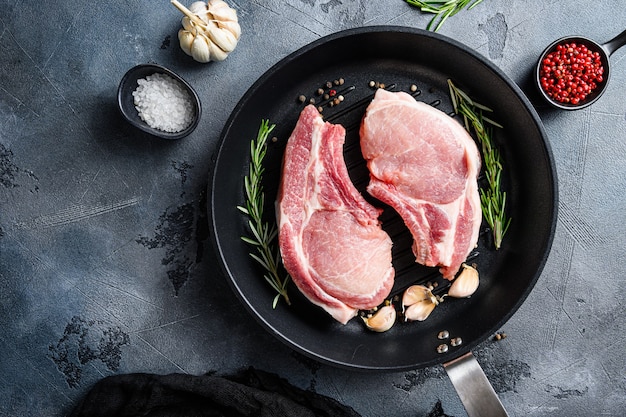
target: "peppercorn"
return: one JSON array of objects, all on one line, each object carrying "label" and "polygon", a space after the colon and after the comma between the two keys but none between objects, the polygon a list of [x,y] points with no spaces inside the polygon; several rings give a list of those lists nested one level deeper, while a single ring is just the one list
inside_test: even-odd
[{"label": "peppercorn", "polygon": [[557,45],[554,51],[547,54],[540,64],[540,86],[550,98],[560,103],[579,104],[604,80],[604,70],[600,53],[589,48],[585,45],[572,42]]}]

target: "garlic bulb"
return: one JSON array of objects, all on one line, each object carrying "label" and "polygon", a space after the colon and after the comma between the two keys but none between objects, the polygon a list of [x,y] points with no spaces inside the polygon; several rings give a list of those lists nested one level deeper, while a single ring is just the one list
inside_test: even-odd
[{"label": "garlic bulb", "polygon": [[171,0],[172,4],[176,7],[185,15],[182,19],[182,28],[178,33],[179,42],[182,50],[188,55],[192,56],[194,60],[204,63],[211,61],[222,61],[235,49],[241,34],[241,30],[235,10],[229,7],[227,3],[222,0],[208,0],[208,2],[198,1],[192,3],[188,9],[176,0]]}]

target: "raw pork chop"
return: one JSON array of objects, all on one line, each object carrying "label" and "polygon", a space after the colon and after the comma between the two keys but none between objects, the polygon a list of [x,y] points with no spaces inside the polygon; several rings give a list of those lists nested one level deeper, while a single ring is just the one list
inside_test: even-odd
[{"label": "raw pork chop", "polygon": [[316,108],[310,104],[302,112],[295,128],[288,141],[284,155],[282,176],[277,204],[280,250],[285,267],[300,290],[310,301],[324,309],[338,321],[344,324],[357,314],[359,309],[370,309],[382,303],[392,288],[395,273],[391,263],[391,238],[381,229],[378,217],[383,211],[370,205],[356,189],[350,180],[343,156],[345,129],[341,126],[324,122]]},{"label": "raw pork chop", "polygon": [[402,218],[413,236],[413,251],[418,263],[428,266],[439,266],[444,278],[452,279],[477,242],[482,218],[477,180],[481,162],[477,147],[472,138],[460,124],[446,114],[426,104],[416,101],[409,94],[401,92],[394,93],[379,89],[368,107],[360,129],[361,150],[370,170],[370,182],[367,189],[370,194],[394,208]]}]

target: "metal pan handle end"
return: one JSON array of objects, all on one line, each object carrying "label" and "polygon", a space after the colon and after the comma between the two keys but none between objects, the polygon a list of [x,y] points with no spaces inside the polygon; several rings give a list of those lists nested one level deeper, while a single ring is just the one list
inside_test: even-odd
[{"label": "metal pan handle end", "polygon": [[508,417],[507,413],[479,364],[471,352],[468,353],[443,365],[469,416],[470,417]]}]

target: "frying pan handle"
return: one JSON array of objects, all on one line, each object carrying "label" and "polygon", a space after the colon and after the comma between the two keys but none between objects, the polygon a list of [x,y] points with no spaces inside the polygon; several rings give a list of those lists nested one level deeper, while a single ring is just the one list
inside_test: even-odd
[{"label": "frying pan handle", "polygon": [[614,38],[607,42],[601,45],[607,51],[608,55],[610,55],[618,49],[625,45],[626,45],[626,30],[625,30]]},{"label": "frying pan handle", "polygon": [[468,353],[443,365],[467,412],[470,417],[506,417],[508,415],[493,388],[485,375],[481,367],[471,352]]}]

